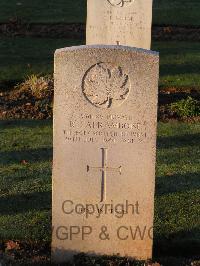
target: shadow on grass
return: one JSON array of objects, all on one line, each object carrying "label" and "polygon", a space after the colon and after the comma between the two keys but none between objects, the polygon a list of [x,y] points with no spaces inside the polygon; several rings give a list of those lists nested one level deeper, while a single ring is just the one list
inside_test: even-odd
[{"label": "shadow on grass", "polygon": [[198,143],[200,143],[200,133],[195,133],[197,134],[191,134],[171,136],[162,137],[158,137],[157,144],[157,148],[163,148],[167,149],[171,148],[175,148],[187,146],[198,146]]},{"label": "shadow on grass", "polygon": [[178,174],[177,174],[160,177],[157,177],[156,180],[156,195],[159,196],[166,194],[176,193],[177,192],[182,193],[180,192],[188,191],[188,187],[191,190],[200,188],[200,179],[199,177],[200,173],[198,172],[194,173]]},{"label": "shadow on grass", "polygon": [[0,152],[0,163],[3,164],[9,165],[10,164],[16,163],[20,163],[24,160],[28,162],[26,163],[43,162],[52,160],[53,154],[53,152],[52,148],[40,148],[38,149],[32,149],[20,151],[14,151],[4,152]]},{"label": "shadow on grass", "polygon": [[51,192],[47,191],[43,192],[36,192],[32,193],[15,195],[11,195],[4,197],[0,197],[0,214],[3,215],[12,215],[16,214],[25,213],[29,211],[34,212],[34,211],[49,210],[51,209]]},{"label": "shadow on grass", "polygon": [[199,73],[198,71],[200,67],[200,65],[199,63],[189,64],[177,64],[171,63],[173,64],[161,64],[161,75],[166,75],[164,76],[171,75],[183,75],[194,74],[198,75]]},{"label": "shadow on grass", "polygon": [[[189,231],[182,231],[170,235],[166,238],[163,237],[159,239],[155,239],[154,242],[154,257],[166,256],[185,257],[199,256],[200,238],[199,239],[200,233],[200,228],[194,228],[193,230]],[[196,236],[196,238],[193,237]]]},{"label": "shadow on grass", "polygon": [[14,86],[15,86],[23,81],[23,79],[13,80],[5,80],[1,79],[0,82],[0,89],[1,93],[3,91],[7,92],[13,90]]},{"label": "shadow on grass", "polygon": [[25,188],[27,192],[28,190],[26,189],[32,189],[33,187],[33,182],[34,184],[34,188],[37,189],[42,187],[46,185],[50,185],[51,181],[52,172],[50,167],[46,167],[46,168],[42,170],[38,170],[34,169],[31,171],[28,169],[21,169],[17,171],[15,169],[12,174],[6,175],[6,177],[1,180],[0,178],[0,194],[5,195],[6,195],[10,194],[13,190],[14,188],[14,191],[23,191]]},{"label": "shadow on grass", "polygon": [[25,127],[32,128],[39,127],[52,126],[52,120],[50,119],[46,120],[4,120],[0,121],[0,128],[1,130],[7,128],[12,128]]}]

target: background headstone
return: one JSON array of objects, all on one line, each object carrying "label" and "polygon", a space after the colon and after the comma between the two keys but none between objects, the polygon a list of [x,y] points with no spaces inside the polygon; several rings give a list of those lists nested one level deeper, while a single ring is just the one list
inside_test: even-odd
[{"label": "background headstone", "polygon": [[59,262],[71,259],[73,255],[82,252],[93,254],[102,254],[128,256],[143,259],[151,258],[152,252],[152,233],[154,205],[155,162],[156,146],[157,100],[159,59],[157,53],[140,49],[117,46],[81,46],[56,50],[55,56],[55,88],[54,111],[54,152],[53,175],[53,237],[52,248],[53,260]]},{"label": "background headstone", "polygon": [[87,19],[86,42],[87,45],[95,44],[122,45],[130,46],[147,49],[150,49],[151,45],[151,37],[152,15],[152,0],[88,0],[87,7]]}]

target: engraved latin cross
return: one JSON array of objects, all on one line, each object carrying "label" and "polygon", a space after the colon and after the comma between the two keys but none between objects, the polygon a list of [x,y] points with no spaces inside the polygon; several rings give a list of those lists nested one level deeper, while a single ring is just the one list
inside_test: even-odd
[{"label": "engraved latin cross", "polygon": [[100,171],[102,173],[101,190],[101,201],[99,202],[102,202],[106,200],[106,186],[107,172],[118,172],[121,176],[121,173],[122,167],[120,166],[116,168],[108,167],[107,164],[107,153],[108,149],[106,148],[101,148],[102,152],[102,167],[93,167],[87,166],[87,171],[89,172],[91,170]]}]

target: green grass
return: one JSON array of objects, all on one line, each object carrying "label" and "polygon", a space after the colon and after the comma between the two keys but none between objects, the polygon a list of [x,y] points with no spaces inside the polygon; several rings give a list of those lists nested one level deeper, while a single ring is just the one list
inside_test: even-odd
[{"label": "green grass", "polygon": [[160,52],[160,86],[167,87],[171,87],[173,86],[178,87],[196,87],[200,88],[200,77],[199,73],[200,65],[200,46],[198,42],[179,42],[174,41],[170,42],[156,42],[152,44],[152,49]]},{"label": "green grass", "polygon": [[191,124],[176,122],[178,123],[159,124],[157,164],[156,195],[156,209],[155,228],[156,241],[158,243],[158,248],[169,249],[173,255],[177,256],[181,253],[187,255],[188,253],[197,252],[200,241],[200,222],[199,218],[200,212],[200,177],[200,124]]},{"label": "green grass", "polygon": [[[5,0],[1,0],[0,7],[0,22],[5,22],[12,18],[17,17],[29,22],[40,23],[52,23],[63,22],[67,23],[78,22],[86,22],[86,0],[78,0],[74,1],[68,0],[42,0],[44,1],[36,0],[11,0],[7,1]],[[199,0],[167,0],[154,0],[154,5],[153,20],[154,24],[165,24],[188,25],[200,25],[200,4]]]},{"label": "green grass", "polygon": [[[0,124],[1,141],[0,142],[0,203],[0,239],[5,239],[40,240],[49,241],[51,236],[51,231],[50,227],[51,219],[51,177],[52,155],[52,123],[49,121],[5,121]],[[199,218],[200,212],[199,204],[200,190],[200,181],[199,177],[200,169],[200,124],[174,123],[159,123],[158,132],[158,139],[156,193],[155,234],[155,244],[161,255],[169,252],[183,255],[194,254],[197,250],[196,246],[200,244],[200,222]],[[22,163],[25,159],[26,164]]]},{"label": "green grass", "polygon": [[[0,41],[0,84],[14,80],[23,80],[27,75],[36,74],[45,74],[53,72],[53,53],[58,48],[75,45],[84,44],[84,40],[75,40],[36,38],[22,38],[19,37],[15,38],[2,38]],[[195,42],[154,42],[152,49],[156,50],[160,52],[160,85],[164,87],[169,87],[173,86],[180,87],[195,87],[200,88],[200,77],[199,73],[200,65],[200,48],[199,43]]]},{"label": "green grass", "polygon": [[2,38],[0,41],[0,82],[1,84],[6,82],[18,80],[20,81],[24,79],[27,75],[36,74],[47,74],[53,72],[53,67],[54,53],[57,48],[61,48],[67,46],[77,45],[81,43],[81,41],[74,40],[56,39],[25,38]]},{"label": "green grass", "polygon": [[63,22],[67,23],[78,22],[84,22],[86,17],[86,0],[77,0],[73,1],[69,0],[37,0],[31,1],[33,0],[8,0],[10,1],[1,0],[0,7],[0,21],[3,22],[7,21],[11,18],[17,17],[21,19],[30,23],[34,22],[41,23],[52,23]]},{"label": "green grass", "polygon": [[155,24],[160,25],[158,24],[177,25],[192,25],[199,26],[200,24],[200,1],[198,0],[167,0],[169,1],[163,0],[154,0],[153,22]]},{"label": "green grass", "polygon": [[[40,122],[12,122],[6,126],[6,123],[2,123],[0,129],[1,136],[0,147],[0,199],[0,239],[8,239],[12,238],[17,239],[36,239],[45,240],[49,239],[50,230],[51,196],[51,175],[52,153],[52,140],[51,123],[47,121]],[[24,160],[28,163],[23,163]]]}]

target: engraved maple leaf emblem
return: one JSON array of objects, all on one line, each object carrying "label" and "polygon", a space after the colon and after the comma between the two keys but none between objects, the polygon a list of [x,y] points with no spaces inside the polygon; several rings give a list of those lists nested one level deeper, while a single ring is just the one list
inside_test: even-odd
[{"label": "engraved maple leaf emblem", "polygon": [[118,6],[123,7],[126,3],[130,3],[134,1],[132,0],[108,0],[109,3],[114,6]]},{"label": "engraved maple leaf emblem", "polygon": [[85,76],[83,84],[83,92],[89,101],[96,106],[104,108],[108,108],[113,107],[119,105],[127,98],[130,88],[130,84],[128,75],[123,72],[122,68],[118,66],[114,66],[108,63],[98,63],[90,68]]}]

